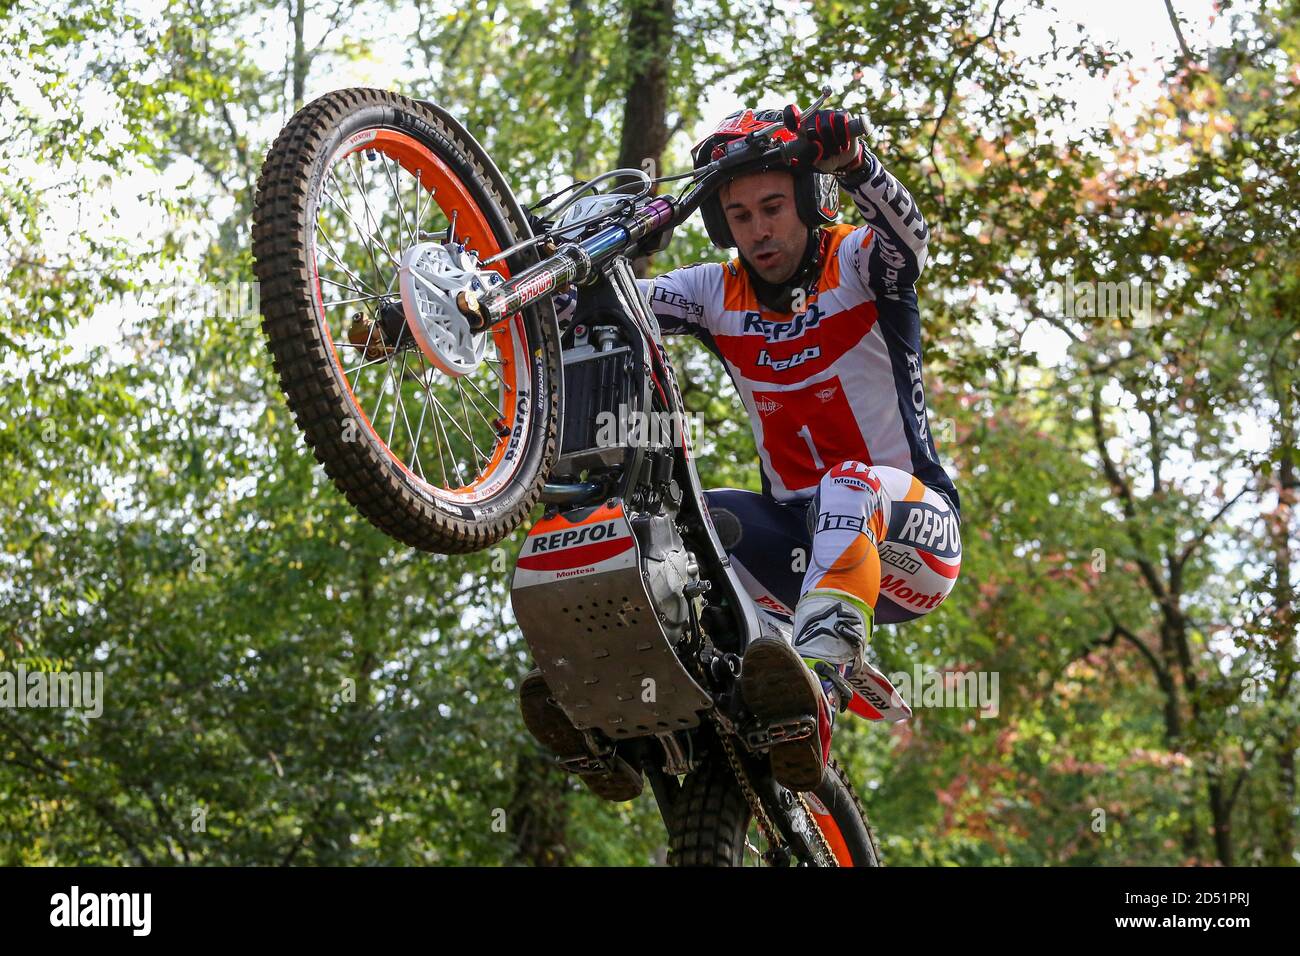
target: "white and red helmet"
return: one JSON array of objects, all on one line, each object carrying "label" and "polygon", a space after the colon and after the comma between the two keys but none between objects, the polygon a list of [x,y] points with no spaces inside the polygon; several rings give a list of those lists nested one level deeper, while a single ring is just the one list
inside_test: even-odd
[{"label": "white and red helmet", "polygon": [[[789,165],[777,163],[765,168],[787,171],[794,175],[794,191],[797,213],[801,221],[811,229],[838,220],[839,214],[840,188],[834,176],[818,171],[810,165],[796,160]],[[784,110],[765,109],[759,110],[743,109],[726,116],[714,130],[699,141],[691,150],[695,169],[699,168],[722,156],[727,143],[744,137],[751,132],[784,121]],[[721,208],[720,198],[716,192],[703,202],[700,209],[709,238],[718,247],[724,249],[734,248],[736,244]],[[796,139],[795,133],[782,125],[771,134],[775,141],[786,142]]]}]

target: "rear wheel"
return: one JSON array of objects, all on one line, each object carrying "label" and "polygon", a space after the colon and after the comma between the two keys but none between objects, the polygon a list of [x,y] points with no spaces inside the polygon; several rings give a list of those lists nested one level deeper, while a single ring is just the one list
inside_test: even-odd
[{"label": "rear wheel", "polygon": [[[707,866],[730,867],[765,864],[769,847],[754,820],[752,812],[728,762],[720,756],[711,757],[685,778],[675,808],[675,820],[670,842],[669,864],[675,866]],[[821,833],[839,866],[880,866],[880,854],[864,811],[845,773],[833,760],[818,790],[798,795],[808,809],[811,822]]]},{"label": "rear wheel", "polygon": [[[416,267],[428,268],[431,254],[463,247],[482,261],[530,234],[507,184],[467,133],[443,112],[394,93],[363,88],[331,92],[302,108],[276,139],[263,166],[254,207],[253,247],[266,333],[280,382],[296,421],[329,476],[361,514],[393,538],[424,550],[452,554],[480,550],[511,534],[526,518],[557,455],[559,347],[553,305],[545,298],[491,331],[473,334],[453,309],[424,325],[407,323]],[[505,278],[538,260],[528,249],[485,268]]]}]

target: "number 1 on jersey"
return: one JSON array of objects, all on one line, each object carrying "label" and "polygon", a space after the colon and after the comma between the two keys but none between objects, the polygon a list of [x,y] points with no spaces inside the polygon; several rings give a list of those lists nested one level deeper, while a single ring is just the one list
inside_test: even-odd
[{"label": "number 1 on jersey", "polygon": [[820,470],[826,467],[818,454],[808,425],[805,424],[796,432],[805,440],[816,468]]}]

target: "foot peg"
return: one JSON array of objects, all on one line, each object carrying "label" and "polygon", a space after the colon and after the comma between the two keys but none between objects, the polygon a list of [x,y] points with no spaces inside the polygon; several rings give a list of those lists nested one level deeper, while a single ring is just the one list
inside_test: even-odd
[{"label": "foot peg", "polygon": [[585,754],[571,757],[556,757],[556,763],[567,771],[575,774],[596,773],[609,773],[613,771],[613,765],[603,757],[587,755]]},{"label": "foot peg", "polygon": [[772,746],[816,736],[818,727],[816,717],[801,717],[793,719],[776,721],[764,724],[751,725],[744,730],[743,739],[750,750],[757,752],[767,752]]}]

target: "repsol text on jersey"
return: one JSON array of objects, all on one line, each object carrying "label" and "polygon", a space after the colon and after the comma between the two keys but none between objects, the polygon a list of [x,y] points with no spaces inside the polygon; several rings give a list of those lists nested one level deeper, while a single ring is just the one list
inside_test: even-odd
[{"label": "repsol text on jersey", "polygon": [[789,321],[779,322],[763,319],[760,312],[747,312],[744,317],[743,334],[763,334],[766,341],[773,342],[793,339],[818,326],[825,315],[816,303],[811,303],[805,312],[794,313]]}]

